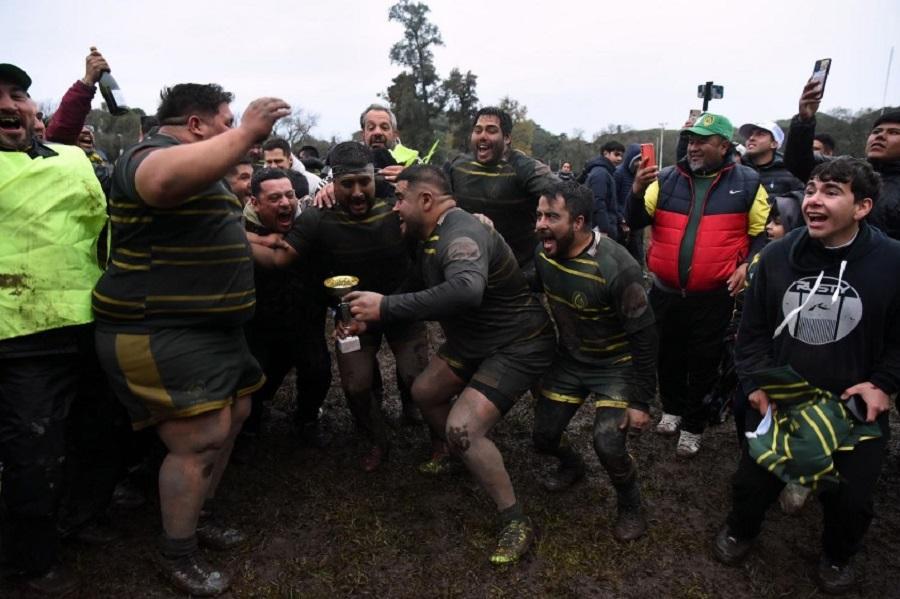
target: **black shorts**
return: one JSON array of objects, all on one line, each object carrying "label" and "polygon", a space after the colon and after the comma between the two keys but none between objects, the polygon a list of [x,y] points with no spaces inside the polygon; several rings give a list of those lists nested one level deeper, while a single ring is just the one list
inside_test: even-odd
[{"label": "black shorts", "polygon": [[468,386],[482,393],[497,407],[501,414],[505,414],[525,391],[529,390],[551,364],[555,351],[556,341],[553,327],[547,326],[537,336],[512,343],[479,360],[462,358],[446,343],[438,350],[438,354],[462,380],[466,381]]},{"label": "black shorts", "polygon": [[617,368],[597,369],[583,365],[563,356],[557,355],[553,364],[541,380],[541,395],[552,401],[581,405],[590,393],[596,394],[595,407],[600,408],[628,408],[634,389],[631,381],[630,362],[629,369]]},{"label": "black shorts", "polygon": [[193,416],[229,406],[235,399],[249,395],[263,386],[265,377],[258,363],[249,350],[243,329],[238,327],[226,330],[197,328],[166,329],[140,334],[97,331],[95,335],[98,356],[115,394],[128,410],[134,430],[138,430],[166,420]]}]

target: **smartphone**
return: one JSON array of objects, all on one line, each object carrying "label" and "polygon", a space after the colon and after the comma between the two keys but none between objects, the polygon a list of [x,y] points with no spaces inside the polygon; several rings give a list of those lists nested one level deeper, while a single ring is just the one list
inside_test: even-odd
[{"label": "smartphone", "polygon": [[849,397],[844,404],[850,414],[858,421],[864,423],[867,421],[867,406],[860,394],[854,394]]},{"label": "smartphone", "polygon": [[824,58],[816,61],[811,79],[813,81],[820,83],[820,91],[818,97],[819,99],[823,98],[825,86],[830,70],[831,58]]},{"label": "smartphone", "polygon": [[645,168],[649,166],[656,166],[655,152],[653,143],[640,143],[641,157],[641,167]]}]

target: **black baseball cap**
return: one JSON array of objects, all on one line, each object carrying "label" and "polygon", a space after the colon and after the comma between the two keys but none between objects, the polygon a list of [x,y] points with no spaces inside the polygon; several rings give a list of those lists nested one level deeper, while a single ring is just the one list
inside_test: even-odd
[{"label": "black baseball cap", "polygon": [[27,92],[32,82],[32,80],[26,72],[20,68],[14,65],[6,63],[0,63],[0,80],[8,81],[20,86]]}]

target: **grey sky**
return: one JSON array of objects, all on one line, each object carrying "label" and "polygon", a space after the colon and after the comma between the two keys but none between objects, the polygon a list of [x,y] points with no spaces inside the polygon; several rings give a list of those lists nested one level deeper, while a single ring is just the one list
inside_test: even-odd
[{"label": "grey sky", "polygon": [[[823,109],[875,107],[881,104],[890,46],[896,47],[886,103],[900,105],[900,0],[698,2],[645,0],[641,2],[497,0],[430,0],[431,19],[440,29],[446,46],[435,51],[438,73],[444,77],[454,66],[477,73],[480,103],[491,105],[507,94],[527,106],[531,118],[553,133],[583,131],[586,138],[613,122],[645,129],[666,121],[671,129],[681,125],[690,108],[700,107],[695,86],[709,78],[725,86],[725,99],[713,102],[710,109],[730,117],[736,126],[747,121],[791,116],[796,110],[796,100],[816,58],[833,58]],[[83,76],[85,55],[91,44],[103,51],[130,104],[154,113],[160,87],[184,81],[217,82],[236,94],[235,110],[259,95],[275,95],[320,116],[315,136],[347,138],[356,129],[359,111],[383,92],[400,69],[388,61],[388,49],[401,35],[400,25],[386,21],[391,0],[288,1],[279,3],[171,1],[144,2],[0,0],[6,29],[0,60],[24,67],[33,78],[32,96],[37,100],[58,100],[73,81]]]}]

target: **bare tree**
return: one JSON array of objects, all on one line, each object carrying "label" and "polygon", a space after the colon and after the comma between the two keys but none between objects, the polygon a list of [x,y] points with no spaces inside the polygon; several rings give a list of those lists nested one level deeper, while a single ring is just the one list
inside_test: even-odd
[{"label": "bare tree", "polygon": [[288,141],[292,149],[303,144],[311,137],[310,132],[318,123],[319,115],[307,111],[299,107],[294,109],[290,115],[280,120],[275,127],[275,133]]}]

